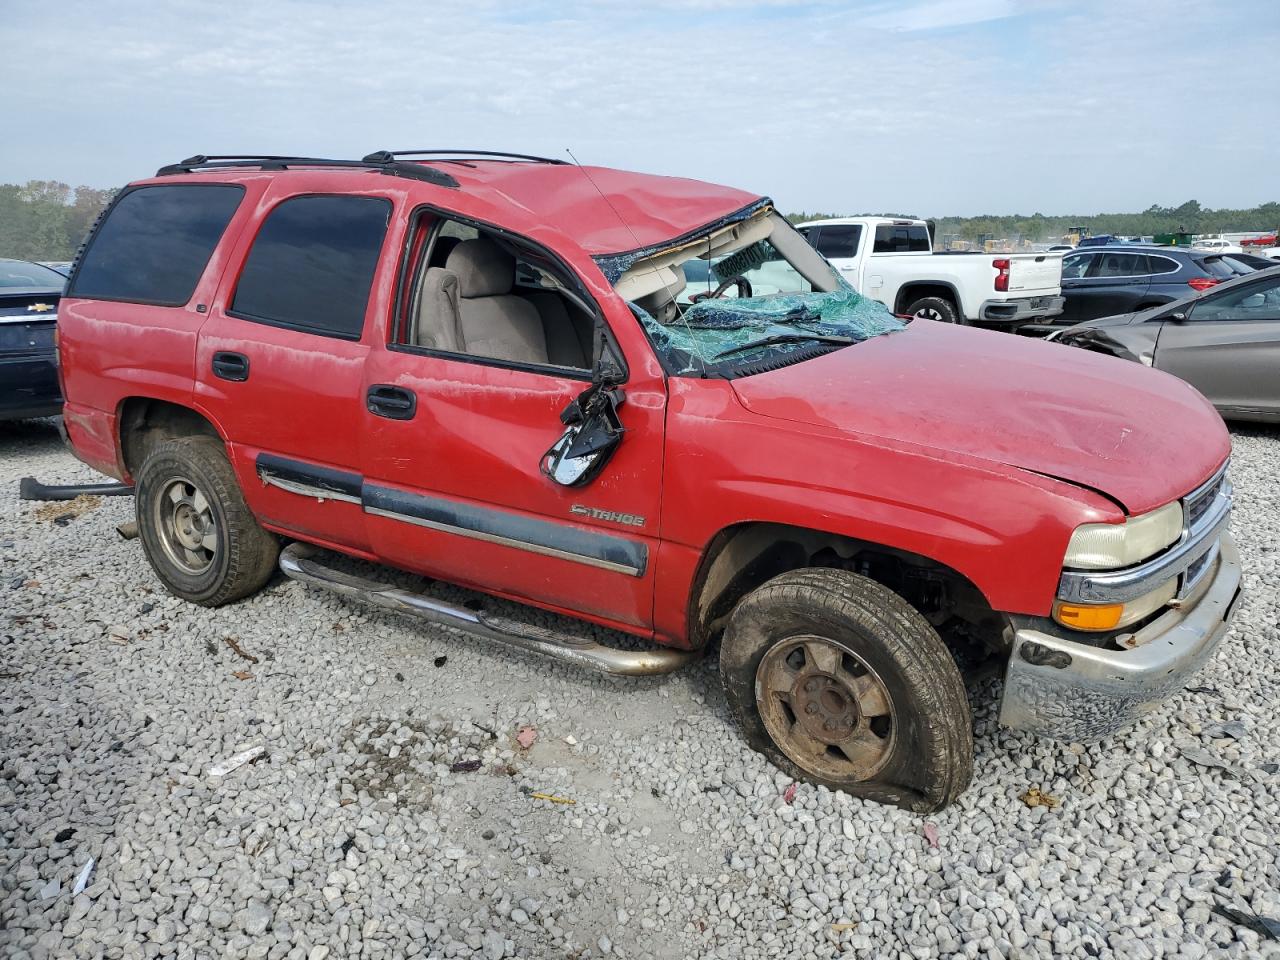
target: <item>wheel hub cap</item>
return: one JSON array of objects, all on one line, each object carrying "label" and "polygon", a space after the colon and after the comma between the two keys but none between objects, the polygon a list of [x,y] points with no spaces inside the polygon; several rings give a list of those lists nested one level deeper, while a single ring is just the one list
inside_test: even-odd
[{"label": "wheel hub cap", "polygon": [[835,677],[824,673],[815,672],[798,678],[792,690],[792,702],[796,708],[797,719],[812,737],[830,744],[836,744],[845,739],[860,720],[856,699],[843,683]]}]

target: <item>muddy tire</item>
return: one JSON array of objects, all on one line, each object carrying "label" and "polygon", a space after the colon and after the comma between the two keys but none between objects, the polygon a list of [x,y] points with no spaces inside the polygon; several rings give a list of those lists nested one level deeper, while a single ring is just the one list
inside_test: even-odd
[{"label": "muddy tire", "polygon": [[246,597],[261,588],[272,575],[280,548],[276,537],[259,526],[246,505],[221,440],[205,436],[192,436],[165,441],[151,450],[135,478],[135,501],[139,533],[149,562],[170,593],[203,606],[215,607]]},{"label": "muddy tire", "polygon": [[727,699],[750,745],[789,775],[873,801],[897,805],[918,812],[938,811],[956,799],[968,785],[972,771],[972,718],[960,672],[936,631],[902,597],[875,581],[843,570],[808,568],[781,574],[745,597],[732,613],[721,644],[720,666]]},{"label": "muddy tire", "polygon": [[950,301],[940,297],[924,297],[909,304],[903,312],[909,316],[946,323],[963,325],[967,322],[960,315],[955,305]]}]

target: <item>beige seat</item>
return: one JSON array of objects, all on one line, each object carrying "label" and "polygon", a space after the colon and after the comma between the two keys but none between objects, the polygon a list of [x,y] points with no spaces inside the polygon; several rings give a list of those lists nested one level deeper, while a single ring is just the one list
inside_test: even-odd
[{"label": "beige seat", "polygon": [[[480,356],[513,361],[544,364],[549,363],[545,331],[538,310],[527,300],[512,293],[515,277],[515,258],[491,240],[474,239],[461,242],[450,252],[444,269],[432,268],[427,271],[418,327],[435,341],[428,346]],[[449,346],[449,316],[453,313],[453,346]],[[439,316],[423,317],[425,311],[439,312]],[[446,276],[432,276],[438,272]]]}]

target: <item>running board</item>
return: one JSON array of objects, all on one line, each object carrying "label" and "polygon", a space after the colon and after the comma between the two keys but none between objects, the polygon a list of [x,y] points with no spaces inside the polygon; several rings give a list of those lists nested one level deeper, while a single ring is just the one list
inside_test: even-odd
[{"label": "running board", "polygon": [[280,552],[279,567],[286,576],[304,583],[321,587],[342,596],[357,599],[393,611],[412,615],[436,624],[454,628],[511,646],[539,653],[608,674],[626,676],[646,676],[671,672],[698,659],[702,652],[657,647],[643,650],[623,650],[602,645],[592,640],[528,623],[454,605],[414,592],[334,569],[319,559],[324,551],[309,544],[295,542]]}]

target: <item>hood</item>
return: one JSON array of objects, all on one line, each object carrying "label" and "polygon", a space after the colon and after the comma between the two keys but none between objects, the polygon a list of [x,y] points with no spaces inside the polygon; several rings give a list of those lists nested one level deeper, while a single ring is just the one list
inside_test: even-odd
[{"label": "hood", "polygon": [[1220,416],[1196,390],[1171,376],[1140,365],[1060,345],[989,331],[917,320],[902,330],[777,370],[731,381],[741,404],[757,415],[826,427],[855,435],[888,439],[1032,471],[1102,491],[1136,515],[1187,494],[1223,463],[1230,451],[1229,437]]}]

